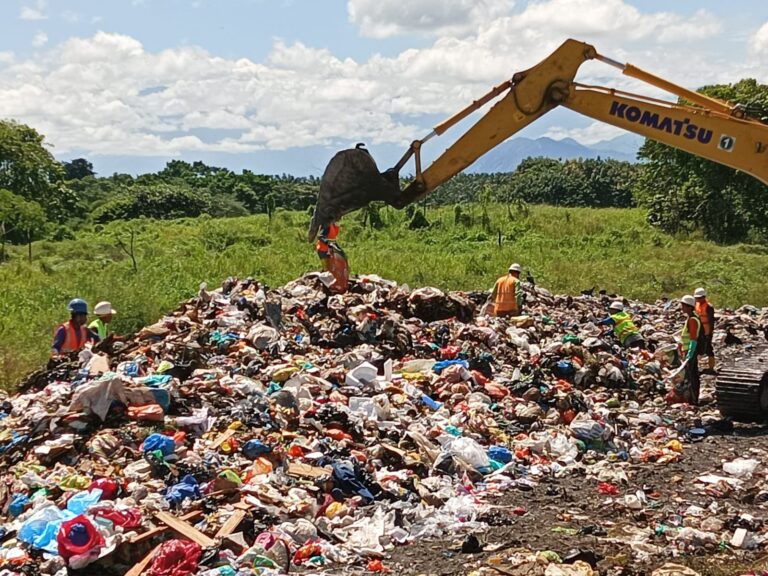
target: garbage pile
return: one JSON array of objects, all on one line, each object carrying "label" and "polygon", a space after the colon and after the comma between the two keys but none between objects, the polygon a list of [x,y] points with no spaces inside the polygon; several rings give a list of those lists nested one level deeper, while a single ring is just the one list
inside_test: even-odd
[{"label": "garbage pile", "polygon": [[[198,295],[109,353],[83,352],[76,361],[42,371],[0,404],[0,510],[0,565],[3,574],[66,574],[68,569],[97,574],[164,575],[363,571],[388,572],[392,550],[430,539],[464,537],[469,552],[488,525],[494,498],[561,478],[593,482],[601,494],[632,514],[650,507],[654,494],[626,488],[631,467],[644,464],[657,467],[683,459],[687,445],[700,439],[718,418],[716,410],[666,404],[674,339],[681,324],[675,303],[628,303],[651,350],[626,351],[597,327],[611,300],[608,296],[557,296],[529,285],[525,315],[502,320],[478,314],[488,293],[445,293],[434,288],[413,289],[371,275],[354,278],[346,295],[331,295],[326,274],[310,274],[273,291],[251,279],[229,279],[213,292],[202,286]],[[602,536],[629,542],[636,559],[671,558],[700,542],[715,548],[729,529],[733,547],[759,547],[764,539],[761,522],[750,516],[729,525],[667,526],[662,544],[649,544],[647,530]],[[701,481],[710,490],[733,490],[759,469],[760,461],[743,459]],[[746,308],[730,315],[728,334],[745,344],[760,339],[761,310]],[[556,555],[517,554],[517,562],[529,562],[549,574],[564,561]],[[558,571],[589,574],[594,566],[581,560]],[[703,518],[709,513],[698,508],[689,514]]]}]

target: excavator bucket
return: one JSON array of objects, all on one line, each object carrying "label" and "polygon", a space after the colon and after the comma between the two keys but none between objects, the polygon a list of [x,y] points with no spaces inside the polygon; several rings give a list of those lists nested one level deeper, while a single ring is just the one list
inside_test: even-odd
[{"label": "excavator bucket", "polygon": [[337,220],[343,215],[365,206],[373,201],[384,201],[391,203],[400,196],[399,179],[397,172],[391,169],[381,173],[369,152],[359,143],[356,148],[339,151],[331,160],[322,175],[318,197],[308,233],[309,242],[313,241],[322,227]]}]

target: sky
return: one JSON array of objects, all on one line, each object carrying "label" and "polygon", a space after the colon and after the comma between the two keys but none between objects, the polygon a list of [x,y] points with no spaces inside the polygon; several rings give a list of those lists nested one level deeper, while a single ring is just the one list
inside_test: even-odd
[{"label": "sky", "polygon": [[[54,155],[62,161],[85,156],[100,174],[153,172],[175,158],[264,173],[320,174],[335,151],[365,141],[382,169],[394,163],[412,140],[425,136],[433,126],[519,71],[536,64],[569,37],[592,43],[605,56],[634,64],[689,88],[752,77],[768,84],[768,3],[763,0],[527,0],[43,0],[0,0],[0,117],[31,125],[44,135]],[[519,133],[528,137],[573,138],[587,145],[621,135],[619,129],[558,109]],[[577,80],[661,97],[660,91],[644,86],[602,63],[587,62]],[[425,157],[435,157],[465,129],[474,117],[430,144]]]}]

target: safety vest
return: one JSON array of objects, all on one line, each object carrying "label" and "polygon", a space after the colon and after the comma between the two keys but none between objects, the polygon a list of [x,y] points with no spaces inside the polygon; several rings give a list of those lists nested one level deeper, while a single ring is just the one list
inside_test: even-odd
[{"label": "safety vest", "polygon": [[96,332],[101,340],[104,340],[107,336],[108,332],[108,328],[101,318],[97,318],[87,326],[91,331]]},{"label": "safety vest", "polygon": [[611,315],[611,317],[615,323],[614,328],[614,332],[622,345],[623,345],[629,336],[638,334],[639,332],[636,326],[632,321],[632,317],[626,312],[622,311]]},{"label": "safety vest", "polygon": [[79,338],[76,330],[71,321],[67,321],[56,328],[54,332],[54,338],[60,327],[63,327],[65,331],[65,337],[60,349],[60,354],[69,353],[81,350],[85,345],[88,339],[88,328],[84,325],[79,326]]},{"label": "safety vest", "polygon": [[494,310],[495,314],[506,313],[519,310],[517,299],[518,293],[518,279],[511,275],[507,275],[498,279],[496,283],[496,296],[494,304]]},{"label": "safety vest", "polygon": [[702,329],[705,335],[708,335],[712,333],[712,325],[710,327],[708,310],[711,304],[705,298],[702,302],[697,301],[695,307],[695,313],[699,316]]},{"label": "safety vest", "polygon": [[[686,321],[684,323],[681,334],[681,341],[684,353],[688,353],[687,352],[690,346],[691,340],[692,340],[688,330],[688,326],[689,318],[686,318]],[[694,313],[690,318],[695,319],[697,326],[697,342],[701,332],[701,321],[697,314]]]}]

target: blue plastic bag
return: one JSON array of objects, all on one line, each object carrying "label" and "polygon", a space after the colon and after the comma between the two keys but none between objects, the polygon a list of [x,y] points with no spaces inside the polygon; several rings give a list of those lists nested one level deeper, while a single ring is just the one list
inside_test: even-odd
[{"label": "blue plastic bag", "polygon": [[61,510],[55,506],[49,506],[39,510],[32,515],[21,527],[18,534],[18,539],[36,548],[41,549],[52,554],[58,555],[58,547],[57,536],[60,528],[63,523],[78,516],[66,510]]},{"label": "blue plastic bag", "polygon": [[455,365],[459,365],[465,368],[469,369],[469,363],[465,360],[445,360],[437,362],[433,365],[432,369],[435,373],[440,374],[444,370],[450,366]]},{"label": "blue plastic bag", "polygon": [[185,499],[191,499],[196,500],[202,497],[197,479],[190,475],[185,475],[179,483],[167,489],[165,496],[165,499],[172,505],[179,506]]},{"label": "blue plastic bag", "polygon": [[143,447],[144,454],[158,450],[165,456],[168,456],[174,453],[175,449],[175,443],[173,438],[160,434],[155,433],[147,437],[144,442]]},{"label": "blue plastic bag", "polygon": [[503,446],[493,446],[488,449],[488,455],[491,459],[505,464],[511,462],[513,458],[513,453],[507,448]]},{"label": "blue plastic bag", "polygon": [[252,439],[245,443],[242,447],[241,451],[246,458],[253,460],[264,454],[271,452],[272,448],[259,440]]},{"label": "blue plastic bag", "polygon": [[69,498],[67,502],[67,510],[68,510],[76,515],[84,514],[89,507],[99,502],[101,498],[103,491],[97,487],[89,491],[83,491],[76,494]]},{"label": "blue plastic bag", "polygon": [[21,493],[13,494],[12,500],[9,506],[9,511],[13,517],[18,516],[23,513],[27,505],[30,501],[29,497],[25,494]]}]

